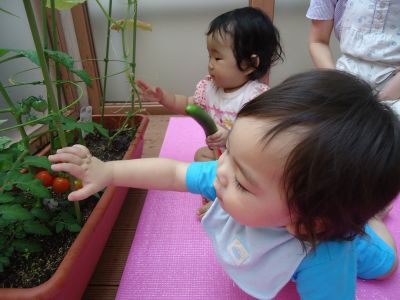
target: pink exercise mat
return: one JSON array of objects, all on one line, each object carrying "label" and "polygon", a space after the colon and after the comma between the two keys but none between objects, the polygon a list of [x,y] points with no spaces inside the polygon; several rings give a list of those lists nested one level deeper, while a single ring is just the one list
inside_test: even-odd
[{"label": "pink exercise mat", "polygon": [[[211,244],[195,214],[196,209],[201,206],[200,196],[185,193],[150,190],[147,197],[125,267],[117,294],[116,299],[167,299],[171,300],[180,299],[244,300],[253,298],[241,291],[228,277],[220,267],[213,252]],[[204,134],[200,126],[191,119],[186,117],[171,117],[160,153],[160,157],[172,158],[185,161],[192,161],[195,151],[204,144]],[[364,282],[360,280],[357,286],[357,299],[400,299],[400,275],[398,271],[393,278],[382,282],[372,281]],[[400,243],[400,196],[396,202],[387,219],[387,223],[396,240]],[[294,284],[290,282],[279,294],[275,299],[284,300],[294,300],[299,299]]]}]

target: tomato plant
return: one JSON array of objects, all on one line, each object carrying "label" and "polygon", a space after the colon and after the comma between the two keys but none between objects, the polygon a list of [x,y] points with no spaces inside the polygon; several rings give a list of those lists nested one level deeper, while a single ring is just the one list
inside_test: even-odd
[{"label": "tomato plant", "polygon": [[68,191],[70,186],[69,181],[67,178],[63,177],[55,177],[53,181],[52,187],[53,185],[53,191],[57,193],[61,193],[66,192]]},{"label": "tomato plant", "polygon": [[42,170],[44,171],[39,171],[35,176],[36,179],[38,179],[42,181],[43,186],[48,187],[52,185],[53,183],[53,176],[46,170]]}]

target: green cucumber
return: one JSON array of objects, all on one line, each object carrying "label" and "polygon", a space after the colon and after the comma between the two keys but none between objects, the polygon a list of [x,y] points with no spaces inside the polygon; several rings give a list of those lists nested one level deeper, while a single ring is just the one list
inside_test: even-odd
[{"label": "green cucumber", "polygon": [[188,115],[195,119],[203,129],[206,135],[207,136],[211,135],[217,132],[218,129],[213,120],[201,107],[193,104],[188,104],[185,110],[187,115]]}]

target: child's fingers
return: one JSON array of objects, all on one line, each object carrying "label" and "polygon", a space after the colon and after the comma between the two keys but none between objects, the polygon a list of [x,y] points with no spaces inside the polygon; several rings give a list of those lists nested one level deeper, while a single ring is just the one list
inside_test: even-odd
[{"label": "child's fingers", "polygon": [[145,90],[149,88],[149,86],[144,82],[140,80],[137,80],[135,81],[138,88],[142,90]]},{"label": "child's fingers", "polygon": [[68,147],[65,147],[57,150],[57,154],[66,153],[68,153],[76,155],[82,158],[84,158],[91,154],[90,153],[88,149],[85,146],[78,144]]},{"label": "child's fingers", "polygon": [[80,189],[72,192],[68,195],[68,200],[73,201],[79,201],[85,199],[99,191],[100,190],[96,189],[93,185],[86,185],[88,186],[84,186]]},{"label": "child's fingers", "polygon": [[51,165],[51,169],[56,172],[64,172],[68,173],[77,178],[82,179],[84,174],[83,175],[84,170],[78,165],[70,163],[57,163],[59,164],[55,164]]},{"label": "child's fingers", "polygon": [[162,97],[163,93],[162,89],[160,87],[156,87],[155,91],[155,95],[159,98]]},{"label": "child's fingers", "polygon": [[53,163],[62,162],[66,162],[78,165],[82,165],[83,161],[84,160],[80,157],[76,155],[69,153],[58,153],[60,154],[50,155],[48,157],[49,161]]}]

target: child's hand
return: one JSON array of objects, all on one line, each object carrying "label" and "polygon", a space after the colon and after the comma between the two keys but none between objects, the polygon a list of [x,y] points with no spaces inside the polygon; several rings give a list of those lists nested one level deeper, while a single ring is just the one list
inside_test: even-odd
[{"label": "child's hand", "polygon": [[217,124],[218,131],[215,133],[211,135],[206,138],[206,142],[209,148],[214,149],[220,148],[221,147],[225,147],[229,132],[228,130],[218,125]]},{"label": "child's hand", "polygon": [[75,201],[84,199],[101,190],[111,183],[112,179],[112,170],[107,169],[107,164],[91,155],[88,149],[82,145],[75,145],[71,147],[67,147],[57,150],[57,153],[48,157],[51,163],[55,163],[51,167],[54,172],[67,172],[81,180],[83,185],[81,189],[71,192],[68,196],[69,201]]},{"label": "child's hand", "polygon": [[163,90],[159,87],[155,87],[151,86],[140,80],[136,80],[136,84],[137,86],[140,90],[141,97],[143,101],[155,101],[161,103],[164,99],[164,94]]}]

